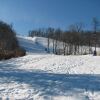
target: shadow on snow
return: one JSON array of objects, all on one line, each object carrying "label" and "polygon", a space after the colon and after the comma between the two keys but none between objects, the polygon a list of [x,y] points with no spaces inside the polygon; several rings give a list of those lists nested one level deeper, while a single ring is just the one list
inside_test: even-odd
[{"label": "shadow on snow", "polygon": [[[40,71],[33,70],[35,71],[32,72],[27,71],[23,70],[18,70],[18,69],[6,71],[4,68],[1,72],[0,70],[0,80],[1,78],[0,82],[1,84],[4,83],[8,83],[6,82],[10,83],[12,81],[20,83],[20,84],[23,83],[27,84],[31,86],[31,88],[36,88],[37,90],[42,92],[43,94],[40,95],[59,95],[67,93],[71,91],[75,93],[76,92],[79,90],[96,91],[100,91],[100,75],[88,75],[90,74],[84,75],[80,74],[76,75],[75,73],[75,75],[61,74],[48,73]],[[2,68],[1,66],[0,69]],[[5,79],[7,80],[4,80]]]}]

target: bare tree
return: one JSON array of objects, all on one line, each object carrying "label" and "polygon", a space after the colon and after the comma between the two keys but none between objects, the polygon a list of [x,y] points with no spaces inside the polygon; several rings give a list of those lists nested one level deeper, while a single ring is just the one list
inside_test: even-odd
[{"label": "bare tree", "polygon": [[47,32],[47,51],[49,54],[50,50],[50,40],[52,36],[53,30],[53,28],[49,27],[46,32]]},{"label": "bare tree", "polygon": [[94,54],[96,57],[97,53],[97,49],[96,51],[97,45],[97,33],[99,25],[99,22],[97,18],[95,16],[93,19],[93,28],[94,40],[95,49]]},{"label": "bare tree", "polygon": [[62,36],[63,46],[63,51],[65,56],[66,54],[66,47],[67,49],[67,55],[68,53],[68,47],[69,41],[68,43],[69,38],[68,40],[69,36],[68,37],[69,32],[68,31],[64,31],[66,32],[63,32]]},{"label": "bare tree", "polygon": [[[83,24],[82,23],[77,23],[77,24],[70,25],[69,30],[71,32],[71,43],[70,46],[71,46],[70,49],[72,49],[72,47],[74,47],[74,50],[73,51],[76,56],[76,52],[78,52],[79,53],[79,45],[80,45],[80,34],[81,34],[81,32],[83,31]],[[72,51],[72,50],[71,51]]]},{"label": "bare tree", "polygon": [[61,40],[61,38],[62,30],[58,28],[58,29],[55,30],[55,54],[58,54],[58,47],[59,43]]}]

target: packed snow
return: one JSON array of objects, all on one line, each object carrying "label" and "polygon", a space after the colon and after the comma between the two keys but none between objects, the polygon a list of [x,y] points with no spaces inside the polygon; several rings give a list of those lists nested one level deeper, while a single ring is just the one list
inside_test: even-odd
[{"label": "packed snow", "polygon": [[81,56],[82,55],[73,56],[75,55],[68,56],[49,54],[47,54],[45,50],[46,46],[46,39],[38,37],[34,37],[34,38],[18,36],[18,39],[21,46],[25,48],[27,52],[27,56],[17,58],[13,58],[9,60],[4,61],[0,61],[0,98],[4,100],[100,100],[100,56],[87,55]]}]

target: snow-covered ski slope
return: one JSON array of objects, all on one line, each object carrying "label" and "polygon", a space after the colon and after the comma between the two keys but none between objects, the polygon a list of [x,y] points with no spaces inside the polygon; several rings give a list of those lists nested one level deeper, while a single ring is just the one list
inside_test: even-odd
[{"label": "snow-covered ski slope", "polygon": [[4,100],[100,100],[100,56],[85,55],[83,56],[68,56],[58,55],[48,54],[45,52],[46,44],[47,46],[46,40],[45,38],[37,37],[32,38],[26,37],[18,36],[18,39],[21,46],[25,48],[27,52],[27,56],[17,58],[13,58],[9,60],[4,61],[0,61],[0,97]]},{"label": "snow-covered ski slope", "polygon": [[[47,46],[42,44],[44,43],[47,41],[45,39],[45,42],[43,42],[44,39],[43,38],[35,37],[34,38],[28,37],[17,36],[18,38],[18,39],[20,46],[24,48],[27,52],[34,53],[45,53],[46,51],[45,50],[45,46]],[[41,42],[42,39],[42,43]]]}]

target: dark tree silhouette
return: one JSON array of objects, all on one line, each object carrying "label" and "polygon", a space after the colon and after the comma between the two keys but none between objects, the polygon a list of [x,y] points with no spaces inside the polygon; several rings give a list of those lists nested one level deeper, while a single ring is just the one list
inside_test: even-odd
[{"label": "dark tree silhouette", "polygon": [[16,33],[12,27],[13,26],[11,26],[8,24],[2,21],[0,21],[0,59],[8,59],[8,58],[20,56],[25,55],[25,51],[21,48],[20,48],[16,37]]}]

